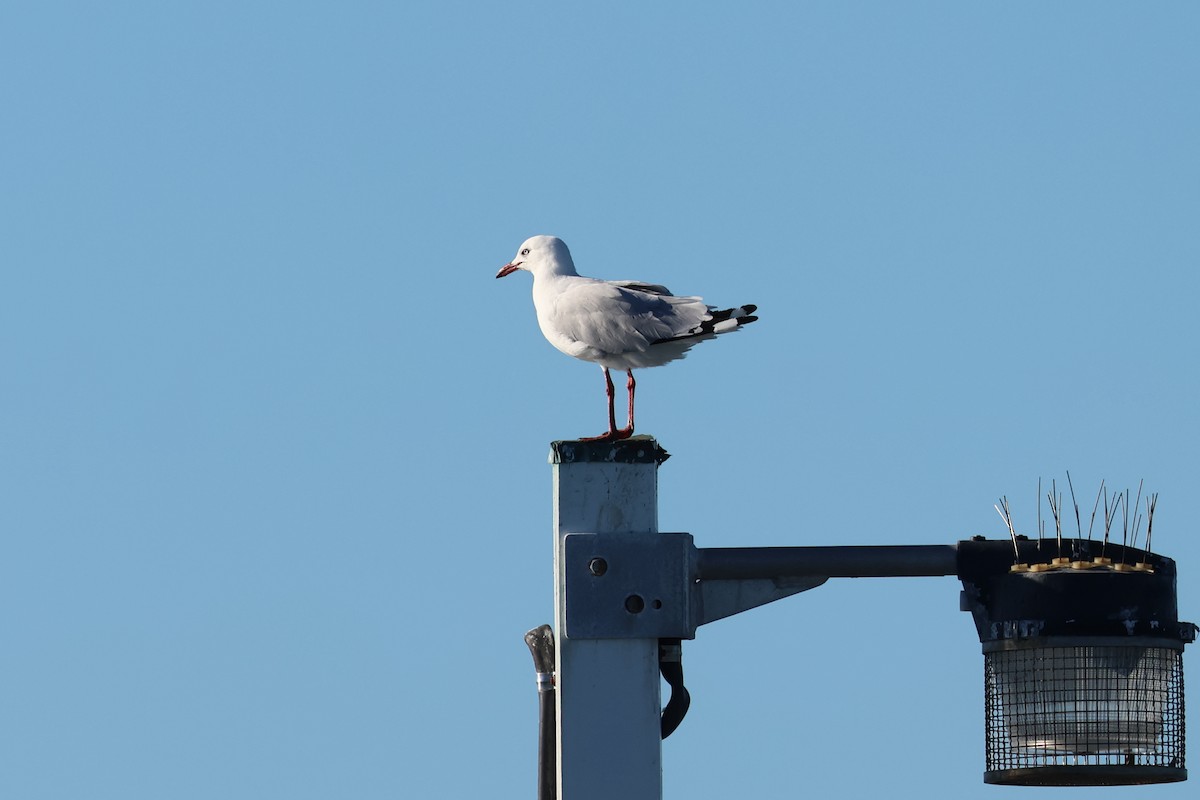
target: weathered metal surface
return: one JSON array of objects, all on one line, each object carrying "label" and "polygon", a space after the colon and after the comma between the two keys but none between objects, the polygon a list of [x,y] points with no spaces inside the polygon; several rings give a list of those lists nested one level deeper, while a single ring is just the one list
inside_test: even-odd
[{"label": "weathered metal surface", "polygon": [[571,533],[565,539],[566,599],[566,637],[571,638],[693,638],[691,603],[691,561],[695,552],[691,535],[683,533],[665,533],[656,535],[611,533],[607,534]]},{"label": "weathered metal surface", "polygon": [[696,597],[692,601],[693,617],[693,628],[749,610],[822,585],[829,579],[822,575],[796,578],[774,578],[727,580],[708,580],[695,583]]},{"label": "weathered metal surface", "polygon": [[640,438],[617,443],[557,442],[552,453],[555,559],[556,657],[558,704],[558,797],[564,800],[660,800],[662,788],[661,759],[660,685],[657,638],[583,639],[566,637],[566,539],[571,533],[620,534],[657,538],[657,468],[664,455],[653,439]]},{"label": "weathered metal surface", "polygon": [[551,442],[550,464],[591,463],[661,464],[669,458],[669,454],[651,437],[647,436],[636,436],[620,441],[598,441],[560,440]]}]

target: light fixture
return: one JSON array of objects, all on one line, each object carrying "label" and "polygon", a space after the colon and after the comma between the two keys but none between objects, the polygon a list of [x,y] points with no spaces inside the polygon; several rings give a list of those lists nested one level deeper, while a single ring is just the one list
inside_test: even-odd
[{"label": "light fixture", "polygon": [[973,613],[985,660],[986,764],[985,783],[1025,785],[1127,785],[1186,780],[1182,656],[1185,644],[1195,640],[1197,626],[1177,619],[1174,561],[1139,549],[1110,547],[1087,540],[1063,541],[1069,552],[1061,556],[1057,540],[1018,541],[1015,565],[1013,546],[1006,542],[976,541],[959,544],[959,576],[964,583],[963,609]]}]

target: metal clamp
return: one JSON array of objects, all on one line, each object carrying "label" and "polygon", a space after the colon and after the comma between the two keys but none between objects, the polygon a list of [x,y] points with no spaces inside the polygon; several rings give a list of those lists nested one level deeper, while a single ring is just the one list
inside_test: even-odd
[{"label": "metal clamp", "polygon": [[691,609],[691,590],[696,550],[691,535],[686,533],[570,533],[565,535],[564,550],[565,635],[571,639],[694,638]]}]

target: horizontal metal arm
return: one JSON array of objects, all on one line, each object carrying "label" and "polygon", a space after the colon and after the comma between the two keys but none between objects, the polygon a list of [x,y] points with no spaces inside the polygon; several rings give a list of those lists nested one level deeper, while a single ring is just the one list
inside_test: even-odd
[{"label": "horizontal metal arm", "polygon": [[569,532],[562,535],[559,571],[564,584],[560,623],[567,639],[633,639],[694,638],[696,627],[823,585],[829,578],[958,575],[958,545],[762,547],[732,548],[695,548],[692,536],[685,533],[658,534]]},{"label": "horizontal metal arm", "polygon": [[832,577],[885,577],[948,576],[957,574],[957,545],[851,546],[701,548],[697,550],[697,578],[702,582],[708,580],[726,580],[794,578],[819,576]]}]

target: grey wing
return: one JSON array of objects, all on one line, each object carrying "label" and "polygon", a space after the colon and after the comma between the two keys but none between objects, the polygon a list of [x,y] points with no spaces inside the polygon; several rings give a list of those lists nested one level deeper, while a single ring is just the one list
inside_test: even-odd
[{"label": "grey wing", "polygon": [[[656,342],[685,335],[700,324],[708,315],[708,308],[700,298],[676,296],[634,288],[631,282],[598,282],[580,285],[561,294],[555,303],[554,314],[555,326],[561,334],[604,354],[614,355],[644,351]],[[665,291],[665,287],[652,287]]]},{"label": "grey wing", "polygon": [[664,295],[668,296],[672,295],[669,289],[663,285],[649,284],[637,281],[611,281],[610,284],[619,287],[654,295]]}]

